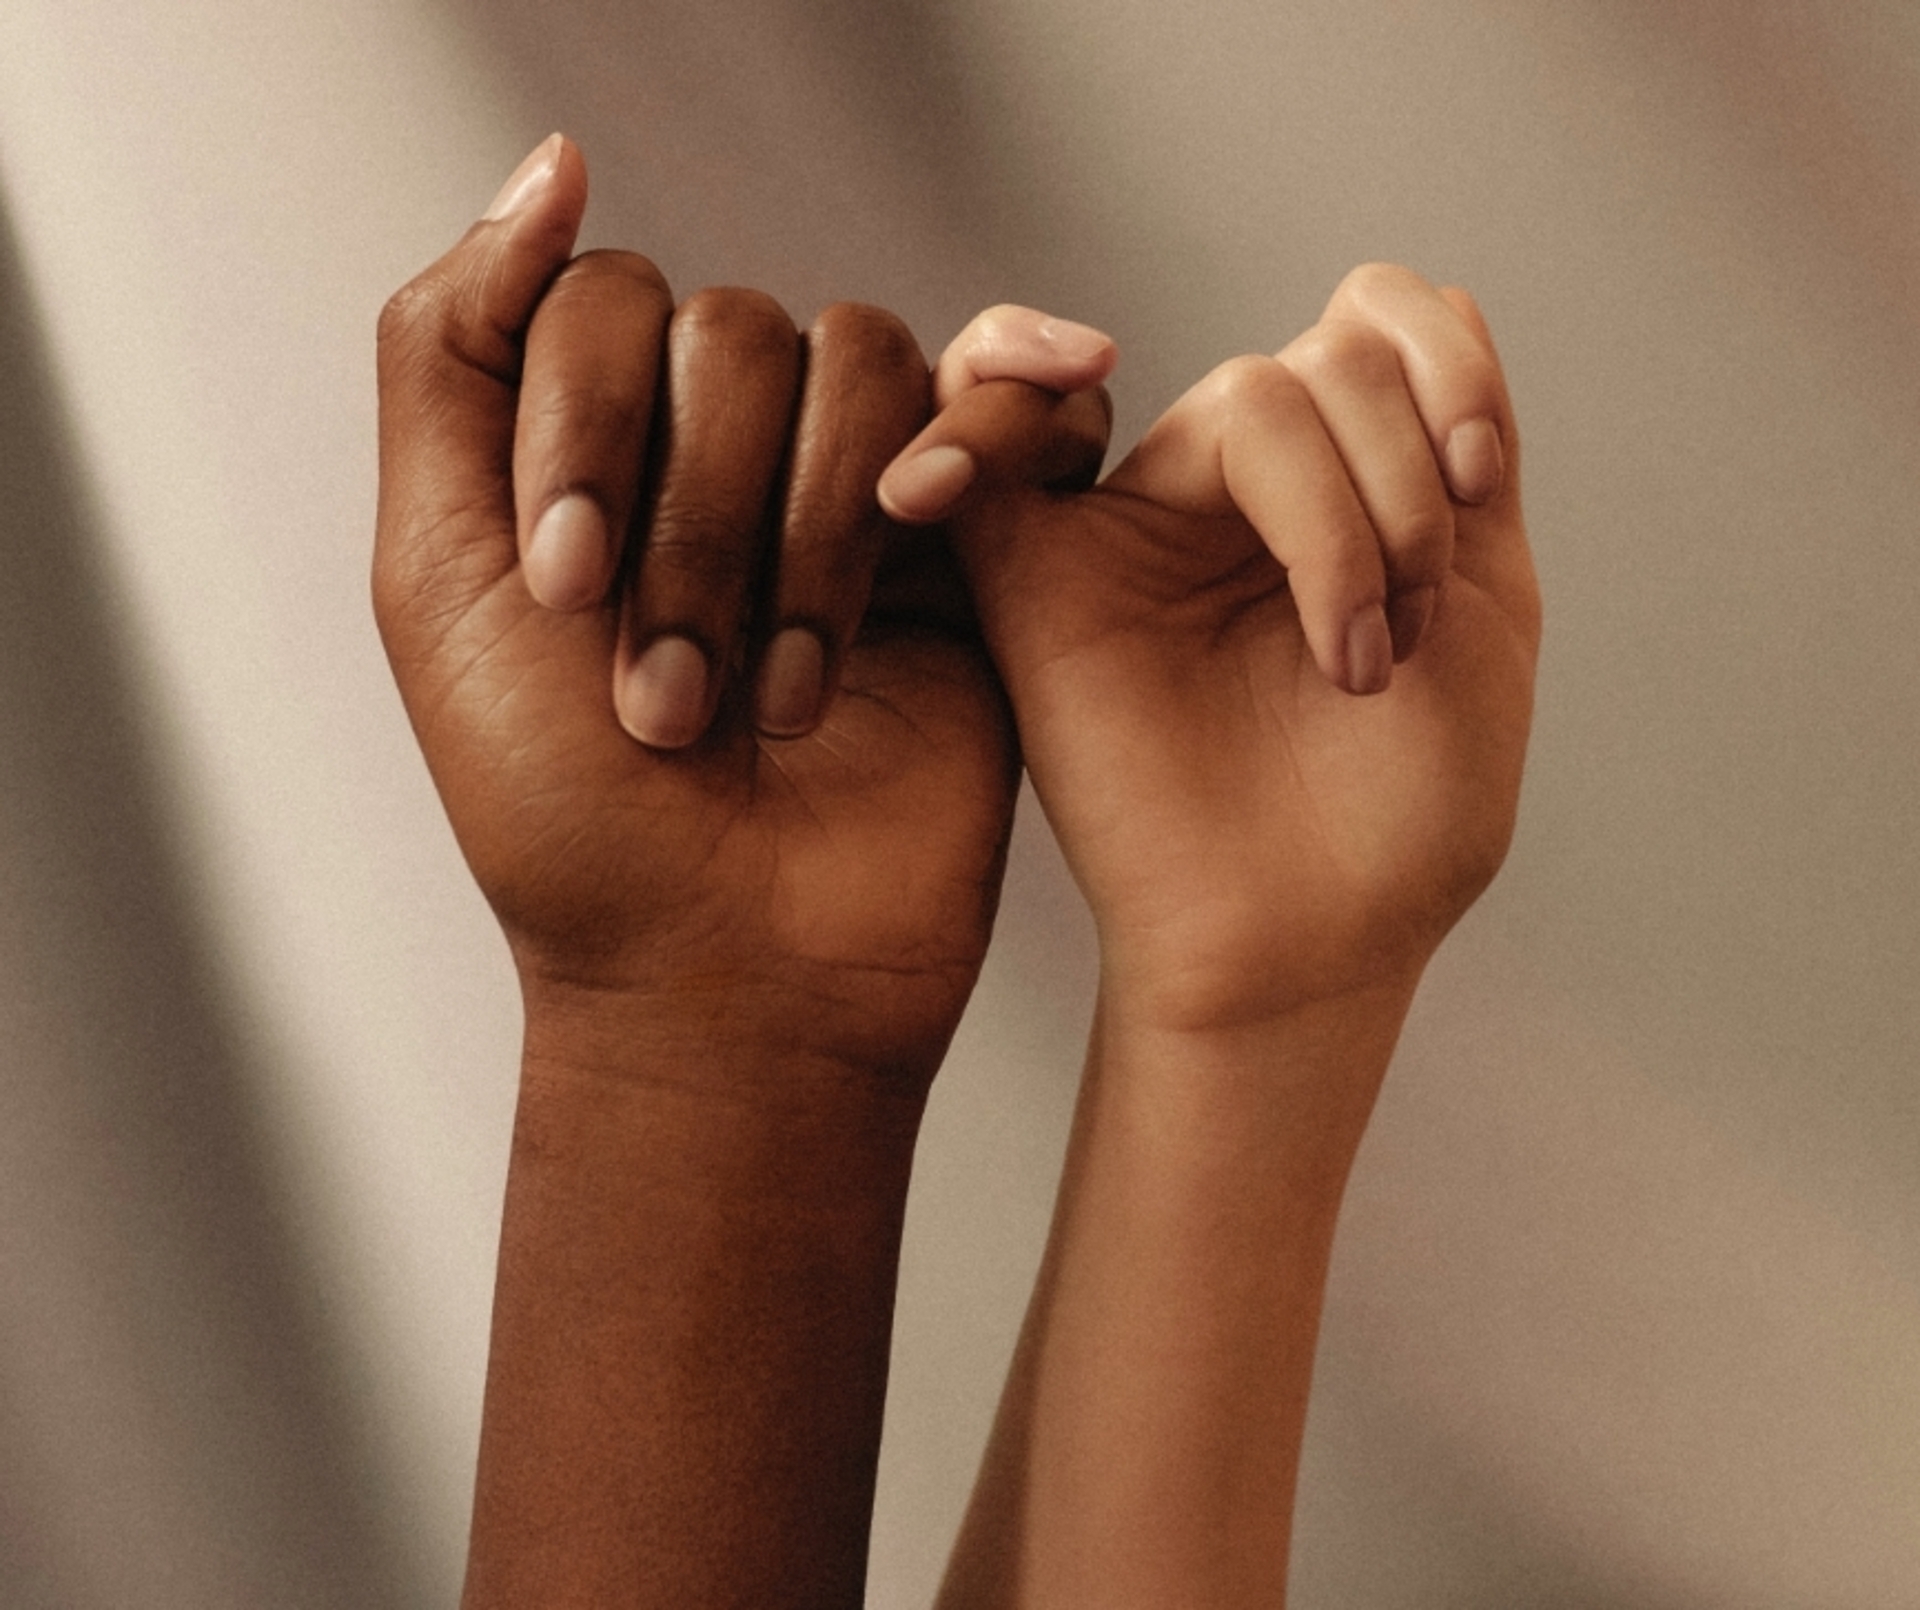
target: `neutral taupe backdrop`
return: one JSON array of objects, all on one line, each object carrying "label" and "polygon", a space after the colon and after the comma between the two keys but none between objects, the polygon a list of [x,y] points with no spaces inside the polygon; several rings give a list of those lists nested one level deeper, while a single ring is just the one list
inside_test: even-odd
[{"label": "neutral taupe backdrop", "polygon": [[[356,0],[278,8],[221,0],[11,0],[0,15],[0,1502],[0,1602],[26,1609],[450,1605],[457,1590],[518,1027],[505,956],[459,864],[385,678],[364,601],[372,486],[371,327],[382,297],[453,238],[550,127],[581,139],[595,176],[590,239],[648,250],[683,292],[720,280],[768,287],[800,318],[844,296],[899,308],[932,352],[979,304],[1023,299],[1112,329],[1123,436],[1223,357],[1282,345],[1354,262],[1391,257],[1476,291],[1501,337],[1520,409],[1549,632],[1523,826],[1507,873],[1432,971],[1349,1194],[1313,1408],[1294,1587],[1300,1609],[1871,1610],[1920,1602],[1920,763],[1920,452],[1920,14],[1896,0],[1847,5],[1224,0],[1174,9],[1145,0],[788,0]],[[937,1090],[916,1174],[872,1575],[875,1607],[925,1604],[966,1489],[1044,1227],[1092,977],[1086,925],[1036,812],[1026,812],[989,972]]]}]

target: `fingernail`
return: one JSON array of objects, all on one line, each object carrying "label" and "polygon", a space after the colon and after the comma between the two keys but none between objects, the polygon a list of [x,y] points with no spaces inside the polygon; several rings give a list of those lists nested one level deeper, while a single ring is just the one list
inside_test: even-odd
[{"label": "fingernail", "polygon": [[1461,502],[1476,505],[1490,501],[1499,492],[1504,474],[1504,455],[1498,431],[1489,419],[1475,419],[1457,426],[1448,437],[1444,452],[1445,465],[1452,492]]},{"label": "fingernail", "polygon": [[499,222],[530,204],[551,178],[557,166],[563,137],[556,133],[547,138],[527,156],[503,186],[483,216],[484,221]]},{"label": "fingernail", "polygon": [[1379,606],[1371,605],[1359,611],[1351,620],[1347,636],[1347,689],[1358,696],[1382,692],[1389,684],[1393,659],[1393,648],[1384,613]]},{"label": "fingernail", "polygon": [[927,522],[939,519],[971,484],[978,468],[968,451],[954,445],[934,446],[890,467],[883,477],[878,495],[885,511],[896,519],[913,522]]},{"label": "fingernail", "polygon": [[1430,584],[1392,595],[1386,604],[1386,614],[1393,647],[1393,661],[1398,664],[1408,658],[1421,639],[1431,618],[1438,590]]},{"label": "fingernail", "polygon": [[1049,317],[1041,322],[1036,333],[1063,357],[1076,362],[1087,362],[1102,356],[1115,345],[1111,337],[1098,329],[1073,321]]},{"label": "fingernail", "polygon": [[705,724],[708,669],[705,655],[695,643],[682,636],[664,636],[655,640],[626,671],[616,699],[618,717],[628,734],[652,748],[675,749],[690,745],[700,736]]},{"label": "fingernail", "polygon": [[558,499],[541,515],[530,536],[522,566],[529,593],[545,608],[564,611],[578,610],[598,603],[604,592],[609,545],[607,521],[596,501],[584,493],[570,493]]},{"label": "fingernail", "polygon": [[803,628],[788,628],[779,632],[768,645],[761,663],[757,689],[757,723],[761,731],[773,736],[796,736],[809,730],[816,720],[823,691],[825,664],[824,645],[813,631]]}]

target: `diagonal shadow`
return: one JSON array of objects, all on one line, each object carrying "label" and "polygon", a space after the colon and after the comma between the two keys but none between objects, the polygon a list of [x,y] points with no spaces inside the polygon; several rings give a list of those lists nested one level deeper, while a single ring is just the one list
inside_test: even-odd
[{"label": "diagonal shadow", "polygon": [[245,1057],[169,837],[140,695],[44,344],[36,325],[11,221],[0,205],[0,996],[0,1603],[32,1609],[333,1607],[380,1610],[424,1603],[383,1524],[372,1462],[352,1428],[348,1390],[318,1294],[295,1259],[285,1210],[256,1131],[251,1093],[264,1072]]}]

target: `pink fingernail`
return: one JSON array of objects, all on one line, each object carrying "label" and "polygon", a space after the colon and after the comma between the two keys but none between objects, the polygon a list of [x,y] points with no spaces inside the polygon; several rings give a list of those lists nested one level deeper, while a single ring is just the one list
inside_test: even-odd
[{"label": "pink fingernail", "polygon": [[1504,455],[1498,431],[1489,419],[1475,419],[1457,426],[1450,434],[1445,445],[1444,456],[1448,480],[1456,498],[1469,505],[1485,504],[1497,495],[1504,477]]},{"label": "pink fingernail", "polygon": [[627,670],[616,696],[617,715],[626,731],[643,744],[660,749],[681,749],[698,739],[705,727],[708,668],[705,655],[695,643],[682,636],[664,636],[655,640]]},{"label": "pink fingernail", "polygon": [[503,221],[535,200],[556,171],[563,137],[555,132],[532,151],[508,179],[483,215],[483,221],[494,222]]},{"label": "pink fingernail", "polygon": [[1063,357],[1075,362],[1089,362],[1105,355],[1115,344],[1111,337],[1096,328],[1070,320],[1047,318],[1038,327],[1038,335]]},{"label": "pink fingernail", "polygon": [[797,736],[809,730],[817,719],[823,691],[825,667],[825,646],[813,631],[803,628],[786,628],[771,640],[763,656],[756,693],[757,724],[762,732],[775,737]]},{"label": "pink fingernail", "polygon": [[524,579],[532,597],[546,608],[563,611],[579,610],[599,602],[604,592],[609,553],[607,521],[595,500],[583,493],[570,493],[558,499],[542,514],[530,536],[523,564]]},{"label": "pink fingernail", "polygon": [[884,510],[895,519],[911,522],[929,522],[941,518],[972,482],[978,467],[968,451],[953,445],[934,446],[890,467],[883,477],[879,495]]},{"label": "pink fingernail", "polygon": [[1370,605],[1357,612],[1350,622],[1347,635],[1346,686],[1355,695],[1371,695],[1385,690],[1391,679],[1393,656],[1392,643],[1383,610],[1378,605]]}]

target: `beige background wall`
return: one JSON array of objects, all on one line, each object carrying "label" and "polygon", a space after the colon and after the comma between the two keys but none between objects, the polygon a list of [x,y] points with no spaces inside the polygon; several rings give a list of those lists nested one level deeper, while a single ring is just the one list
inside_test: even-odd
[{"label": "beige background wall", "polygon": [[[1123,434],[1220,358],[1283,343],[1355,261],[1391,257],[1475,289],[1500,332],[1520,407],[1550,632],[1523,830],[1506,875],[1433,970],[1348,1200],[1313,1415],[1295,1583],[1300,1609],[1869,1610],[1920,1603],[1920,761],[1920,450],[1920,14],[1898,0],[1822,8],[1777,3],[1029,0],[653,0],[328,0],[10,0],[0,12],[0,1381],[0,1603],[28,1609],[450,1605],[456,1593],[518,1026],[504,955],[459,865],[385,679],[363,597],[372,486],[371,325],[383,296],[452,239],[549,127],[580,137],[595,172],[591,239],[649,250],[683,292],[717,280],[767,286],[800,317],[842,296],[898,307],[932,350],[985,301],[1032,300],[1114,331]],[[937,1092],[917,1174],[872,1583],[875,1607],[924,1604],[958,1511],[1043,1230],[1091,977],[1085,925],[1036,814],[1027,814],[990,970]]]}]

